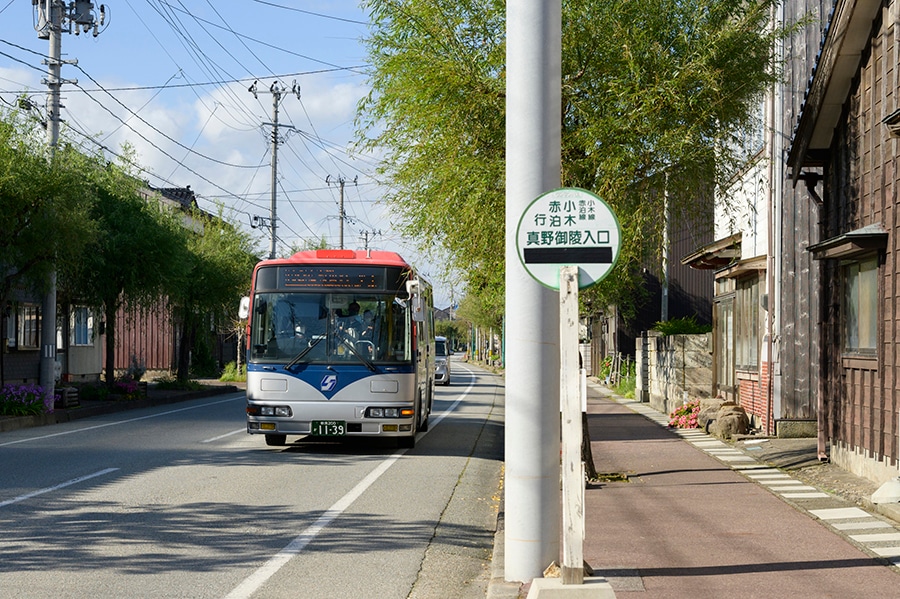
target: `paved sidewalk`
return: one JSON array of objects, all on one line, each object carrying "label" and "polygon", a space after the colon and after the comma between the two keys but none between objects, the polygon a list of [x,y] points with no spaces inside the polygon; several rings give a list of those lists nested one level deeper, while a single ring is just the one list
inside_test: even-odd
[{"label": "paved sidewalk", "polygon": [[[698,430],[667,429],[668,417],[644,404],[620,398],[592,380],[588,386],[588,418],[593,458],[598,472],[606,474],[603,481],[589,486],[585,493],[585,560],[612,585],[617,597],[702,599],[737,598],[863,598],[900,597],[900,524],[861,501],[872,484],[828,464],[818,480],[845,479],[843,486],[861,488],[849,499],[806,483],[804,473],[817,467],[815,439],[793,440],[766,439],[725,443]],[[514,599],[525,596],[529,586],[503,581],[502,518],[494,556],[493,581],[487,595],[490,599]]]}]

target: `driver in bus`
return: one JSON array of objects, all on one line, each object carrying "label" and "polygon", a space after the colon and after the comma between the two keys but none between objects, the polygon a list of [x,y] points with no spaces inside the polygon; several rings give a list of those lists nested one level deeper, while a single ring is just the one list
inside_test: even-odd
[{"label": "driver in bus", "polygon": [[341,330],[354,338],[358,338],[364,327],[363,321],[359,314],[360,312],[360,305],[355,300],[349,304],[348,310],[348,314],[345,318],[341,319],[340,326]]}]

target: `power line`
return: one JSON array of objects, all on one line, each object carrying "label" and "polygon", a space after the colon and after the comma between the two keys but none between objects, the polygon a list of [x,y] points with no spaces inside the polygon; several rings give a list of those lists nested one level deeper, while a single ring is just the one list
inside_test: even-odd
[{"label": "power line", "polygon": [[[195,151],[157,128],[128,107],[112,94],[106,90],[89,74],[84,69],[77,65],[73,65],[84,74],[96,85],[120,106],[133,116],[149,127],[154,131],[173,143],[193,154],[214,163],[229,167],[245,169],[256,169],[259,167],[252,165],[239,165],[219,160]],[[136,133],[138,132],[126,122],[122,121],[123,124]],[[106,109],[111,115],[116,116],[112,111]]]}]

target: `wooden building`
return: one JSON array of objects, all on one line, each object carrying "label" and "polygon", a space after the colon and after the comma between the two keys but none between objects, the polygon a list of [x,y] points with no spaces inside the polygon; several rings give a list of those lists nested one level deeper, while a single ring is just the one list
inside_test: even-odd
[{"label": "wooden building", "polygon": [[811,243],[806,249],[819,272],[818,283],[810,291],[819,341],[810,357],[816,369],[820,446],[830,441],[832,461],[880,483],[897,477],[900,452],[898,420],[900,413],[900,340],[897,333],[900,320],[900,219],[897,211],[900,176],[898,172],[900,85],[898,30],[900,3],[896,0],[838,0],[834,3],[787,155],[793,184],[808,192],[814,203],[797,199],[796,214],[809,213]]}]

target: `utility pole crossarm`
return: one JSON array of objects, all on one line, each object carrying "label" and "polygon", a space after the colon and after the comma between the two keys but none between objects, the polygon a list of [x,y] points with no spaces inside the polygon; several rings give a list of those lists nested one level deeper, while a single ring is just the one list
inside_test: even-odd
[{"label": "utility pole crossarm", "polygon": [[[273,82],[267,91],[258,90],[257,80],[247,89],[257,99],[259,93],[269,93],[273,96],[272,117],[272,123],[262,123],[272,127],[271,144],[272,149],[271,170],[271,193],[269,226],[270,230],[270,247],[269,258],[273,260],[276,256],[277,204],[277,158],[279,141],[278,132],[279,127],[285,127],[285,125],[280,125],[278,120],[280,104],[283,94],[288,90],[277,81]],[[300,94],[299,86],[294,81],[291,90],[299,100]]]},{"label": "utility pole crossarm", "polygon": [[[338,176],[334,181],[339,186],[339,214],[340,230],[339,245],[340,249],[344,249],[344,223],[346,219],[346,214],[344,208],[344,188],[347,180],[342,176]],[[326,184],[331,185],[333,180],[331,175],[326,175]],[[357,185],[357,177],[354,177],[353,184]]]}]

